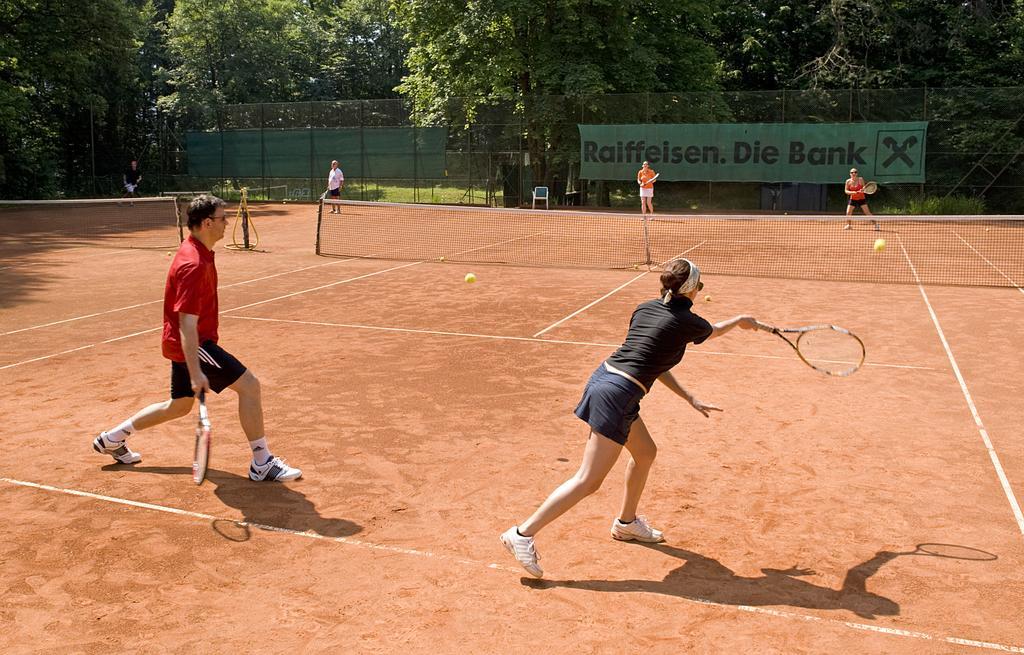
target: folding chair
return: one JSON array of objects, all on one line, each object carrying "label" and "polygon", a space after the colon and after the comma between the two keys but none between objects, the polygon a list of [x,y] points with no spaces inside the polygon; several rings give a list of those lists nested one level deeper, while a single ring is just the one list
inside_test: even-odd
[{"label": "folding chair", "polygon": [[533,189],[533,203],[532,208],[536,209],[536,202],[539,200],[544,200],[545,208],[549,209],[549,190],[547,186],[538,186]]}]

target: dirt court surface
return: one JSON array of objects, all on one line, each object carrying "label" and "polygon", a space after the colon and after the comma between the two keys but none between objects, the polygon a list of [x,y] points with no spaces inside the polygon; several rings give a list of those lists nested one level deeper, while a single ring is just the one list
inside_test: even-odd
[{"label": "dirt court surface", "polygon": [[[129,250],[57,239],[0,238],[0,402],[6,458],[0,468],[0,498],[9,522],[0,550],[0,651],[7,653],[627,653],[1024,653],[1024,431],[1024,368],[1019,327],[1024,321],[1024,292],[1016,288],[969,288],[780,280],[708,275],[696,312],[715,322],[743,312],[784,326],[829,322],[853,329],[867,345],[867,364],[849,379],[825,378],[806,367],[775,336],[740,331],[689,349],[676,376],[699,397],[726,410],[707,420],[659,384],[643,402],[642,414],[660,449],[640,510],[666,533],[667,543],[651,546],[615,542],[608,533],[620,500],[625,453],[602,489],[537,536],[546,578],[531,580],[498,542],[498,534],[529,515],[579,464],[588,430],[572,413],[588,375],[622,341],[633,307],[657,294],[657,275],[629,270],[571,270],[317,257],[313,252],[316,212],[312,205],[255,205],[261,252],[218,251],[222,345],[253,370],[261,382],[271,450],[305,471],[298,482],[260,485],[247,480],[249,454],[230,391],[210,401],[216,439],[207,483],[191,483],[192,418],[168,423],[130,438],[143,462],[125,467],[91,450],[93,437],[168,394],[169,365],[160,355],[161,302],[169,248]],[[915,553],[925,542],[969,547],[985,555],[978,560]]]}]

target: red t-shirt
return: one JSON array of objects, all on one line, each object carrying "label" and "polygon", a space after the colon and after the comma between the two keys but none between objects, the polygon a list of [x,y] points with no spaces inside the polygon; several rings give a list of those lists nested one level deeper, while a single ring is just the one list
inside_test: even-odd
[{"label": "red t-shirt", "polygon": [[185,362],[181,341],[179,311],[198,316],[198,340],[200,344],[209,341],[218,342],[218,320],[217,273],[214,260],[214,253],[191,235],[180,246],[170,268],[165,288],[163,318],[162,349],[163,356],[174,361]]}]

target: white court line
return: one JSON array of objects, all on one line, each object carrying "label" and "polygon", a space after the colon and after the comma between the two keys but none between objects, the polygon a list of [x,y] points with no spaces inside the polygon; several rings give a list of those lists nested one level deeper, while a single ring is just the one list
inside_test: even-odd
[{"label": "white court line", "polygon": [[[540,331],[533,335],[535,338],[540,336],[594,306],[629,285],[643,277],[652,271],[648,270],[623,284],[601,297]],[[702,246],[707,241],[705,240],[698,244],[665,261],[672,261]],[[661,264],[664,266],[665,262]]]},{"label": "white court line", "polygon": [[[310,289],[283,295],[273,298],[220,311],[222,318],[226,313],[262,304],[345,283],[362,279],[401,268],[418,264],[423,262],[410,263],[379,271],[345,279]],[[162,330],[162,326],[160,326],[117,337],[51,354],[0,366],[0,370],[16,367],[22,365],[49,359],[74,352],[152,332]]]},{"label": "white court line", "polygon": [[[344,537],[333,537],[321,535],[311,531],[302,531],[227,518],[156,504],[137,501],[4,477],[0,477],[0,481],[16,486],[43,491],[52,492],[131,507],[207,521],[229,521],[241,526],[249,526],[259,529],[299,537],[354,546],[362,549],[383,551],[438,561],[452,562],[465,566],[522,574],[522,569],[504,566],[499,564],[461,558],[425,550],[406,548]],[[943,642],[1011,653],[1024,653],[1024,647],[1015,646],[950,636],[935,636],[927,633],[854,622],[757,606],[727,604],[699,597],[682,595],[676,597],[687,603],[713,607],[727,611],[736,611],[843,627],[860,631],[873,632],[890,636]]]},{"label": "white court line", "polygon": [[[38,266],[47,266],[73,264],[80,262],[81,260],[99,256],[114,256],[122,254],[147,252],[151,252],[155,249],[145,249],[138,248],[134,249],[118,249],[91,254],[71,260],[39,261],[27,261],[0,267],[0,270]],[[37,254],[35,253],[25,253],[28,254]]]},{"label": "white court line", "polygon": [[408,263],[350,278],[303,290],[298,291],[232,308],[221,312],[222,316],[227,313],[260,305],[332,287],[342,284],[363,279],[384,273],[424,263],[424,261],[419,261]]},{"label": "white court line", "polygon": [[[0,333],[0,337],[77,321],[145,306],[163,302],[163,298],[159,299],[103,311],[86,315],[82,315],[38,325],[18,329]],[[330,265],[352,261],[356,258],[350,258],[291,270],[226,285],[219,286],[218,290],[230,288],[268,279]]]},{"label": "white court line", "polygon": [[1021,533],[1024,534],[1024,515],[1017,500],[974,402],[937,317],[913,264],[901,240],[897,237],[904,256],[910,267],[949,361],[988,453],[1012,510]]},{"label": "white court line", "polygon": [[958,233],[954,229],[953,233],[969,248],[1011,284],[1015,288],[1023,294],[1024,294],[1024,290],[1000,269],[976,249]]},{"label": "white court line", "polygon": [[95,343],[77,347],[59,352],[14,363],[0,366],[0,370],[11,368],[25,364],[36,362],[87,349],[102,345],[161,330],[162,326],[115,337]]},{"label": "white court line", "polygon": [[538,337],[576,316],[599,303],[605,299],[613,295],[622,289],[643,277],[649,273],[645,271],[594,301],[552,324],[533,335],[534,338]]},{"label": "white court line", "polygon": [[[221,316],[229,312],[235,311],[307,293],[374,276],[383,273],[425,263],[431,260],[421,260],[414,262],[405,264],[351,278],[348,278],[312,288],[279,296],[269,299],[236,307],[221,311]],[[2,370],[26,364],[49,359],[62,355],[96,346],[162,329],[163,326],[147,330],[75,348],[6,365],[0,366],[0,370]],[[466,252],[472,252],[483,248],[492,247],[525,238],[529,238],[552,230],[548,230],[521,237],[517,237],[500,242],[483,246],[469,250],[463,251],[455,254],[463,254]],[[301,270],[305,270],[312,268],[350,261],[361,258],[352,258],[311,266]],[[286,273],[288,272],[267,276],[258,279],[265,279]],[[49,325],[80,319],[66,319]],[[19,332],[35,328],[27,328],[4,334],[11,334],[15,332]],[[100,315],[120,310],[110,310],[94,315]],[[234,286],[251,282],[252,281],[246,281],[227,286]],[[142,304],[151,304],[155,302],[163,302],[160,300]]]},{"label": "white court line", "polygon": [[[504,335],[497,335],[405,328],[325,322],[245,316],[229,316],[234,319],[276,323],[283,323],[324,327],[331,327],[432,335],[525,342],[611,348],[618,348],[621,343],[590,342]],[[694,354],[718,356],[728,356],[763,359],[780,360],[802,363],[798,357],[725,352],[696,349],[690,349],[687,354]],[[937,370],[932,367],[896,364],[865,362],[864,366],[917,370]]]},{"label": "white court line", "polygon": [[450,561],[466,565],[477,566],[516,573],[522,570],[518,568],[507,567],[496,564],[458,558],[421,550],[392,546],[343,537],[334,537],[326,536],[310,531],[301,531],[216,516],[160,505],[131,500],[43,484],[0,477],[0,481],[13,485],[58,493],[160,512],[210,521],[228,521],[245,526],[249,526],[263,530],[320,540],[347,544],[368,549],[379,550],[440,560]]}]

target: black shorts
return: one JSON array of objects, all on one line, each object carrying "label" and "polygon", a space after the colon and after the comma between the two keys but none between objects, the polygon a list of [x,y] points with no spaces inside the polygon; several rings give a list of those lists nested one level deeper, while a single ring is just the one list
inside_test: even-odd
[{"label": "black shorts", "polygon": [[853,199],[848,200],[848,205],[854,207],[861,207],[867,204],[867,199],[858,199],[860,200]]},{"label": "black shorts", "polygon": [[575,411],[575,415],[586,423],[596,432],[621,445],[625,445],[632,425],[639,415],[639,404],[645,392],[631,381],[617,374],[609,372],[602,363],[593,373],[586,386],[581,399]]},{"label": "black shorts", "polygon": [[340,189],[330,189],[329,192],[330,197],[335,198],[340,198]]},{"label": "black shorts", "polygon": [[[199,346],[199,357],[201,370],[208,378],[211,390],[218,394],[238,380],[246,372],[247,368],[232,355],[211,341],[207,341]],[[185,363],[171,361],[171,398],[194,397],[189,371]]]}]

